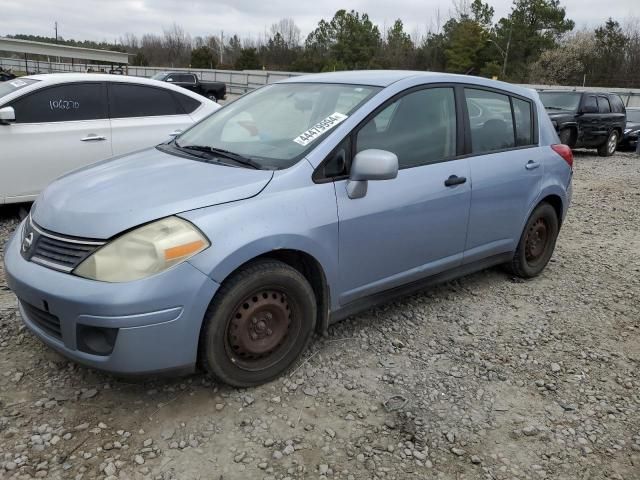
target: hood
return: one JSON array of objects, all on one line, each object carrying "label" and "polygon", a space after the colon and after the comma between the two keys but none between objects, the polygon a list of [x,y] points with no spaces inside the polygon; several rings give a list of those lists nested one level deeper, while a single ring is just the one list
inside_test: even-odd
[{"label": "hood", "polygon": [[257,195],[269,182],[273,176],[273,171],[217,165],[172,155],[153,148],[120,157],[81,169],[59,178],[47,187],[38,198],[32,217],[38,225],[53,232],[86,238],[107,239],[125,230],[153,220],[190,210],[244,199]]}]

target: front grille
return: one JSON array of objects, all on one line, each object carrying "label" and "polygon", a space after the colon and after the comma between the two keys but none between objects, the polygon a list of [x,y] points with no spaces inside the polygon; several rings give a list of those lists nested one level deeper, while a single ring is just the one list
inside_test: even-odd
[{"label": "front grille", "polygon": [[[70,272],[74,269],[96,250],[106,242],[62,235],[45,230],[38,226],[29,218],[25,226],[22,249],[23,255],[29,260],[49,268],[65,272]],[[25,242],[26,238],[31,240]]]},{"label": "front grille", "polygon": [[21,304],[29,320],[36,324],[38,327],[51,336],[61,339],[62,338],[60,321],[59,318],[52,314],[21,301]]},{"label": "front grille", "polygon": [[71,243],[41,235],[36,243],[31,260],[39,264],[39,260],[46,260],[45,266],[51,266],[55,265],[60,267],[60,269],[68,269],[70,272],[92,253],[96,250],[95,246],[91,245]]}]

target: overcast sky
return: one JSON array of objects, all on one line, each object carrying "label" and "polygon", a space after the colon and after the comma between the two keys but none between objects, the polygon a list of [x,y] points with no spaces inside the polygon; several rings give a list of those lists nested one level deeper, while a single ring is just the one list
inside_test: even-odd
[{"label": "overcast sky", "polygon": [[[352,1],[326,0],[320,1],[296,0],[38,0],[0,0],[0,35],[20,33],[54,36],[54,22],[58,21],[59,35],[66,38],[115,41],[127,31],[138,35],[149,32],[159,33],[174,22],[182,26],[191,36],[218,34],[224,29],[225,36],[235,33],[255,39],[264,34],[271,24],[284,17],[292,17],[305,37],[322,18],[329,19],[341,8],[368,13],[374,22],[382,26],[390,26],[396,18],[401,18],[410,34],[424,34],[431,26],[436,25],[437,11],[445,20],[452,8],[452,0],[364,0]],[[622,22],[632,16],[640,17],[640,0],[561,0],[570,18],[574,20],[579,28],[585,26],[591,27],[603,23],[609,15]],[[496,11],[496,19],[508,13],[513,0],[490,0]]]}]

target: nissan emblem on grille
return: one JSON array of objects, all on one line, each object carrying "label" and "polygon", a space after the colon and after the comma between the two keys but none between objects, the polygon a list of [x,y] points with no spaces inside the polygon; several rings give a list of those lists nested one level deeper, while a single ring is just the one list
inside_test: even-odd
[{"label": "nissan emblem on grille", "polygon": [[33,243],[34,236],[33,232],[29,232],[24,238],[22,244],[22,251],[25,253],[29,251]]}]

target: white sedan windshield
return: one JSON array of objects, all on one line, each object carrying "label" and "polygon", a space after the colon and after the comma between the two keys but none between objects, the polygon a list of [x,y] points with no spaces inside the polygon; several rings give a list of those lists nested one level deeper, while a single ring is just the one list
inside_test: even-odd
[{"label": "white sedan windshield", "polygon": [[347,118],[354,111],[381,88],[371,86],[311,83],[284,83],[264,87],[235,101],[181,135],[176,142],[179,148],[202,147],[227,151],[253,160],[264,168],[287,168],[303,156],[317,141]]}]

